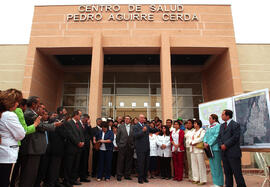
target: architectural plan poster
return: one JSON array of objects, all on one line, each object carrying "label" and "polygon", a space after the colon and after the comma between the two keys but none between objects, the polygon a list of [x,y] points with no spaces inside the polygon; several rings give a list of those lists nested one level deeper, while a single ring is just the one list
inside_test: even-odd
[{"label": "architectural plan poster", "polygon": [[269,105],[269,90],[267,89],[252,92],[233,97],[234,110],[234,114],[237,122],[240,123],[241,131],[241,146],[248,148],[270,148],[270,128]]},{"label": "architectural plan poster", "polygon": [[223,121],[221,119],[221,115],[223,110],[225,109],[229,109],[232,110],[233,108],[233,101],[231,97],[229,98],[227,98],[213,101],[201,104],[199,104],[199,115],[200,119],[202,122],[203,126],[208,126],[209,124],[209,117],[211,114],[215,114],[218,115],[219,119],[219,121],[222,125]]}]

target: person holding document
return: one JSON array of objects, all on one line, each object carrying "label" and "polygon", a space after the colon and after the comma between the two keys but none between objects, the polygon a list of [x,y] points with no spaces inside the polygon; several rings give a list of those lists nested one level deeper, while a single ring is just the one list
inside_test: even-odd
[{"label": "person holding document", "polygon": [[210,151],[211,149],[212,156],[213,157],[209,158],[211,173],[214,186],[222,186],[224,185],[224,181],[223,172],[221,164],[221,152],[218,143],[217,138],[219,134],[220,128],[218,117],[216,114],[211,114],[209,118],[210,126],[207,130],[203,140],[205,149]]}]

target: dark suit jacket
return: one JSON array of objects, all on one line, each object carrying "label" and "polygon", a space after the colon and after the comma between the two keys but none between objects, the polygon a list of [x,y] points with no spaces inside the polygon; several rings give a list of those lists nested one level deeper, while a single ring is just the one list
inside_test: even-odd
[{"label": "dark suit jacket", "polygon": [[85,139],[84,144],[85,142],[84,148],[89,148],[90,144],[90,140],[92,139],[92,130],[90,126],[88,126],[87,122],[86,124],[82,124],[83,126],[82,131],[83,129],[83,134]]},{"label": "dark suit jacket", "polygon": [[[36,128],[36,132],[25,136],[26,137],[22,140],[21,151],[22,155],[41,155],[45,153],[47,148],[47,145],[45,131],[51,131],[55,130],[55,127],[53,123],[43,123],[41,122]],[[30,108],[27,108],[25,112],[24,111],[24,115],[27,126],[34,124],[34,122],[38,116],[37,114],[33,112]]]},{"label": "dark suit jacket", "polygon": [[[104,140],[111,140],[111,143],[105,143],[106,150],[113,151],[113,147],[114,147],[113,145],[114,135],[112,131],[111,130],[107,130],[107,131],[104,136]],[[99,131],[97,134],[96,139],[97,141],[102,139],[102,135],[103,131]]]},{"label": "dark suit jacket", "polygon": [[101,131],[97,126],[92,128],[91,129],[91,139],[93,144],[93,137],[97,137],[97,136],[99,132],[100,131]]},{"label": "dark suit jacket", "polygon": [[116,141],[117,146],[121,149],[122,148],[128,146],[133,149],[134,147],[134,142],[133,129],[133,125],[130,124],[130,130],[129,135],[128,135],[125,124],[121,124],[117,130]]},{"label": "dark suit jacket", "polygon": [[[62,125],[55,128],[55,131],[49,131],[48,134],[50,145],[50,154],[56,156],[63,156],[65,151],[64,152],[65,148],[66,134],[66,130],[64,125]],[[51,122],[55,122],[61,120],[61,118],[57,118],[59,119],[52,119]]]},{"label": "dark suit jacket", "polygon": [[82,149],[78,147],[78,144],[85,141],[81,124],[77,125],[80,127],[78,129],[74,121],[72,119],[68,121],[63,125],[65,125],[66,133],[66,144],[65,149],[66,153],[71,154],[75,154],[77,153]]},{"label": "dark suit jacket", "polygon": [[137,124],[133,127],[134,138],[135,142],[135,146],[136,152],[146,152],[150,150],[149,133],[149,127],[146,125],[142,125],[147,127],[147,131],[145,132],[142,131],[143,128],[139,123]]},{"label": "dark suit jacket", "polygon": [[241,157],[240,140],[240,127],[239,123],[238,123],[233,120],[231,120],[226,129],[226,130],[224,129],[225,125],[225,123],[223,123],[220,127],[220,129],[218,139],[219,146],[221,146],[223,144],[227,145],[226,146],[226,150],[224,151],[222,151],[222,156],[230,157],[232,158],[236,158]]}]

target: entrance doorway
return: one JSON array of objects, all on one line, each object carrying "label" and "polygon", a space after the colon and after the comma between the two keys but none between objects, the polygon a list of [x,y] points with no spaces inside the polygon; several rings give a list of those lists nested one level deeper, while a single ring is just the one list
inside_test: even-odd
[{"label": "entrance doorway", "polygon": [[106,117],[110,117],[114,119],[118,116],[129,115],[133,118],[138,116],[140,114],[144,114],[148,119],[152,119],[156,116],[162,117],[161,108],[161,100],[159,63],[160,59],[159,55],[105,55],[104,58],[103,90],[102,116]]}]

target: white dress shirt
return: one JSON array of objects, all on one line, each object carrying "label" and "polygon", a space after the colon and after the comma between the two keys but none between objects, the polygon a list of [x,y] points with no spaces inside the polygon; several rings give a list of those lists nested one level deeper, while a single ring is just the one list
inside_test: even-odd
[{"label": "white dress shirt", "polygon": [[16,163],[16,159],[17,161],[19,147],[18,146],[18,141],[23,139],[25,136],[25,131],[20,122],[17,116],[14,112],[7,111],[2,113],[0,120],[0,134],[1,138],[0,153],[0,163]]},{"label": "white dress shirt", "polygon": [[[163,135],[161,136],[157,136],[158,152],[158,156],[163,157],[170,157],[172,156],[171,147],[170,136],[167,136]],[[162,144],[163,145],[166,145],[166,148],[165,149],[161,149]]]},{"label": "white dress shirt", "polygon": [[129,137],[130,129],[130,124],[125,124],[126,130]]},{"label": "white dress shirt", "polygon": [[[106,151],[105,143],[102,143],[100,147],[100,150],[105,151]],[[101,140],[104,140],[105,133],[102,131],[102,136]]]}]

